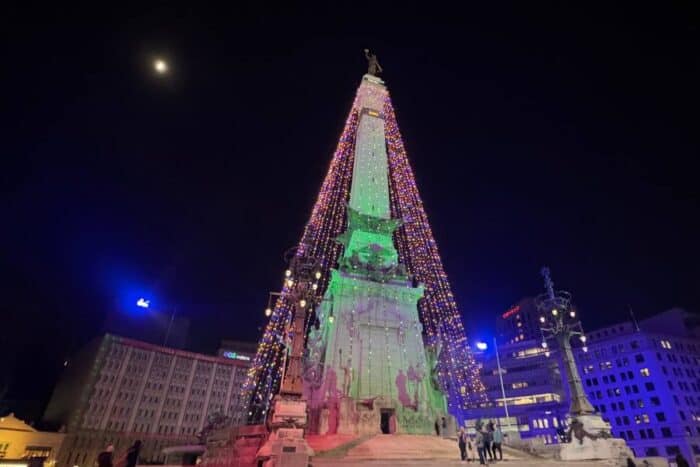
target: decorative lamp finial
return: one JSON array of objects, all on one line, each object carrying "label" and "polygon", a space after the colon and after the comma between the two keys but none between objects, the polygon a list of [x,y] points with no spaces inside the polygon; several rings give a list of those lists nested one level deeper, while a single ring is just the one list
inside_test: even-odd
[{"label": "decorative lamp finial", "polygon": [[555,299],[554,286],[553,281],[552,281],[549,268],[545,266],[541,268],[541,273],[544,279],[545,287],[547,294],[550,299]]}]

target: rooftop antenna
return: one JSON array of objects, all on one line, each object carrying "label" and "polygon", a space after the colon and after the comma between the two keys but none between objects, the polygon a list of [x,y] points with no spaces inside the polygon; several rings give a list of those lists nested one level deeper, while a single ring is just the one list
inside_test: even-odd
[{"label": "rooftop antenna", "polygon": [[637,320],[635,316],[632,308],[631,305],[628,304],[628,309],[636,332],[640,332],[640,328]]}]

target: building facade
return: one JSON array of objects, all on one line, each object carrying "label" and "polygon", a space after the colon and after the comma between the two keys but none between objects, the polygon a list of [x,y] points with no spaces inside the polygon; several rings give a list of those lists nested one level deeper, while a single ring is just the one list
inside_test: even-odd
[{"label": "building facade", "polygon": [[600,329],[588,334],[588,352],[576,351],[576,358],[583,383],[591,402],[602,416],[611,423],[613,435],[625,439],[637,457],[660,456],[672,459],[680,452],[693,466],[700,462],[700,319],[680,309],[673,309],[638,323],[628,322]]},{"label": "building facade", "polygon": [[[613,435],[625,439],[637,457],[662,456],[672,460],[678,452],[691,462],[700,463],[700,318],[679,309],[673,309],[637,323],[630,321],[588,332],[585,351],[580,343],[575,348],[575,357],[584,387],[591,402],[604,419],[610,423]],[[490,406],[469,411],[466,417],[470,426],[479,419],[499,420],[503,427],[516,426],[522,438],[539,438],[546,444],[558,442],[558,434],[565,425],[570,401],[567,387],[562,378],[561,365],[556,348],[549,348],[549,357],[541,345],[542,339],[521,340],[520,336],[533,337],[525,323],[537,322],[537,314],[518,316],[520,308],[516,305],[501,315],[498,326],[500,346],[498,350],[510,420],[506,420],[495,352],[492,348],[477,354],[483,380],[488,390]]]},{"label": "building facade", "polygon": [[146,462],[163,461],[162,448],[170,446],[197,442],[197,435],[205,428],[209,415],[220,414],[229,416],[233,424],[244,424],[246,410],[241,391],[250,362],[242,359],[200,354],[158,346],[108,334],[92,343],[71,361],[62,379],[55,389],[44,416],[44,422],[65,429],[67,435],[58,459],[58,466],[91,466],[99,452],[108,444],[113,443],[118,457],[136,440],[142,440],[141,461]]},{"label": "building facade", "polygon": [[497,340],[502,344],[515,344],[519,342],[530,340],[537,340],[541,339],[540,324],[538,319],[539,315],[535,305],[534,298],[529,297],[521,300],[503,313],[496,323]]},{"label": "building facade", "polygon": [[55,465],[65,434],[60,433],[40,431],[17,418],[12,414],[0,417],[0,465],[10,465],[17,467],[24,465],[34,467],[40,466],[51,467]]},{"label": "building facade", "polygon": [[[539,438],[545,445],[558,442],[557,432],[565,427],[567,410],[567,393],[563,384],[558,359],[547,357],[540,341],[530,339],[501,345],[497,348],[492,346],[482,352],[475,354],[481,365],[481,377],[486,388],[490,403],[487,407],[470,410],[467,414],[467,427],[473,427],[479,419],[497,421],[508,433],[518,432],[520,438]],[[503,386],[499,376],[499,360]],[[509,417],[506,418],[506,404]]]}]

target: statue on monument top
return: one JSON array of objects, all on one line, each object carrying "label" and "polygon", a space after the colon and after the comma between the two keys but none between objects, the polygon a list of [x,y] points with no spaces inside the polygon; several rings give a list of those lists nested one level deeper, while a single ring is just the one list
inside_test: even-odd
[{"label": "statue on monument top", "polygon": [[365,56],[368,62],[368,70],[367,74],[373,75],[374,76],[378,76],[378,74],[383,72],[382,68],[378,62],[377,56],[369,51],[369,49],[364,49]]}]

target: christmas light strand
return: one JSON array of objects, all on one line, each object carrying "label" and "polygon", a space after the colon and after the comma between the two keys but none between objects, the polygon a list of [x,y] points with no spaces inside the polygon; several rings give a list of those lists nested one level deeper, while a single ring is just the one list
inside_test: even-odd
[{"label": "christmas light strand", "polygon": [[[297,249],[297,256],[305,255],[321,259],[323,276],[319,279],[318,295],[322,295],[326,290],[329,278],[329,269],[336,263],[343,247],[333,240],[344,231],[346,226],[346,207],[349,197],[354,159],[355,141],[359,114],[353,109],[347,120],[338,145],[323,183],[309,221],[306,225]],[[249,418],[253,422],[262,420],[281,381],[285,350],[284,335],[292,317],[292,307],[284,298],[295,285],[290,277],[283,285],[281,296],[276,302],[269,321],[265,329],[255,357],[243,388],[243,399],[250,401]]]},{"label": "christmas light strand", "polygon": [[479,371],[466,339],[463,323],[438,251],[403,143],[390,97],[386,96],[384,107],[387,145],[389,160],[391,207],[393,217],[402,219],[405,223],[396,231],[395,240],[401,261],[425,288],[424,298],[418,303],[427,344],[441,343],[444,350],[441,355],[439,373],[443,387],[447,389],[448,403],[452,409],[464,409],[486,402],[485,388],[479,376]]},{"label": "christmas light strand", "polygon": [[[427,345],[440,344],[443,348],[438,370],[441,383],[447,390],[449,408],[452,413],[484,403],[486,399],[485,389],[479,377],[478,368],[468,345],[460,314],[443,267],[403,144],[391,101],[387,92],[384,102],[385,134],[389,163],[389,179],[392,217],[405,221],[394,236],[400,260],[425,288],[425,296],[419,303],[419,312]],[[330,268],[336,267],[343,246],[333,240],[345,231],[346,225],[346,208],[350,195],[359,112],[356,98],[313,209],[298,246],[297,255],[305,255],[321,259],[324,274],[319,281],[318,294],[323,296],[328,284]],[[282,373],[285,347],[284,336],[292,315],[292,306],[284,298],[296,284],[286,280],[264,332],[243,390],[243,397],[251,401],[250,420],[258,422],[262,420],[279,385]]]}]

